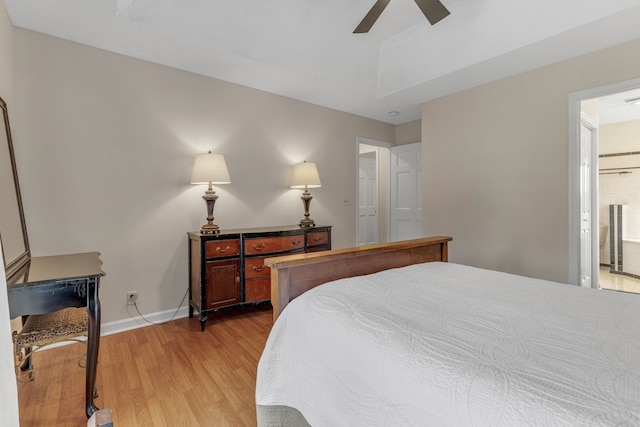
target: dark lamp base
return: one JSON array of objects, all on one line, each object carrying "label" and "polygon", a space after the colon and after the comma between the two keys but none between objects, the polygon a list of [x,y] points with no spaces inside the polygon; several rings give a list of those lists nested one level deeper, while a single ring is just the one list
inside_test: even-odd
[{"label": "dark lamp base", "polygon": [[214,224],[204,224],[201,229],[201,233],[204,234],[216,234],[220,233],[220,229],[218,225]]},{"label": "dark lamp base", "polygon": [[302,219],[299,225],[302,228],[314,227],[315,225],[315,221],[307,218],[304,219]]}]

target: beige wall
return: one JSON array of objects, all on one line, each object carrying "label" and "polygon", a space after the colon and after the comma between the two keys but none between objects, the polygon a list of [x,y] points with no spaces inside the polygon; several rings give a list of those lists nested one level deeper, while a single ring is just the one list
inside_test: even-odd
[{"label": "beige wall", "polygon": [[204,187],[189,185],[193,155],[210,150],[225,154],[232,184],[218,186],[214,217],[223,229],[297,224],[304,214],[299,190],[287,189],[291,166],[305,159],[317,163],[323,186],[312,191],[311,217],[319,224],[333,225],[333,243],[335,248],[355,245],[355,203],[344,207],[344,198],[355,200],[356,172],[356,137],[393,141],[394,126],[162,66],[122,56],[25,30],[15,29],[15,141],[32,252],[36,255],[84,251],[101,251],[106,274],[101,290],[104,323],[137,315],[126,311],[125,297],[127,290],[138,290],[141,311],[147,313],[176,308],[187,288],[187,231],[198,229],[205,219]]},{"label": "beige wall", "polygon": [[580,102],[580,106],[581,114],[585,114],[588,118],[588,119],[593,125],[597,127],[599,123],[599,102],[597,98],[596,99],[584,100]]},{"label": "beige wall", "polygon": [[640,151],[640,120],[635,120],[620,123],[601,125],[599,129],[599,154],[623,153]]},{"label": "beige wall", "polygon": [[564,282],[568,281],[569,260],[568,229],[568,97],[570,93],[640,77],[640,40],[620,45],[451,95],[424,104],[422,114],[423,150],[423,230],[427,235],[438,234],[452,235],[451,261]]},{"label": "beige wall", "polygon": [[411,144],[411,143],[420,142],[422,137],[422,131],[421,120],[414,120],[416,121],[407,122],[396,126],[395,131],[395,141],[396,145]]},{"label": "beige wall", "polygon": [[14,30],[3,3],[0,1],[0,97],[9,105],[11,106],[13,89],[13,34]]},{"label": "beige wall", "polygon": [[[2,424],[11,427],[19,425],[17,391],[13,367],[13,354],[10,323],[5,279],[4,262],[0,250],[0,397],[0,414],[2,414]],[[7,104],[10,114],[12,114],[13,88],[13,36],[14,30],[2,2],[0,2],[0,96]]]}]

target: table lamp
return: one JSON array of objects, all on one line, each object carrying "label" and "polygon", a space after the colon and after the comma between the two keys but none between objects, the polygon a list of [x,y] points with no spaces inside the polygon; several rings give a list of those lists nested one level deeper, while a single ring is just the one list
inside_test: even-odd
[{"label": "table lamp", "polygon": [[301,197],[305,209],[304,216],[299,225],[301,227],[311,227],[315,226],[315,222],[310,217],[309,208],[312,197],[308,189],[321,187],[321,183],[317,169],[316,164],[305,161],[294,166],[291,177],[290,184],[290,188],[303,188],[304,191]]},{"label": "table lamp", "polygon": [[213,223],[214,218],[213,216],[214,204],[218,197],[213,189],[213,184],[227,184],[231,182],[229,174],[223,154],[212,154],[210,150],[207,154],[200,154],[196,156],[191,180],[191,184],[208,184],[208,189],[202,197],[205,201],[207,209],[207,223],[202,226],[201,233],[206,234],[214,234],[219,233],[219,226]]}]

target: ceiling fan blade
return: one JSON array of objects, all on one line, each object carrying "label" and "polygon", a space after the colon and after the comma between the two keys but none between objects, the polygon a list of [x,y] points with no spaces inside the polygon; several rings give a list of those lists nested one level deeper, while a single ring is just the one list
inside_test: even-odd
[{"label": "ceiling fan blade", "polygon": [[450,14],[446,7],[438,0],[414,0],[432,26]]},{"label": "ceiling fan blade", "polygon": [[391,0],[377,0],[376,2],[353,32],[354,33],[367,33],[371,28],[379,17],[390,1]]}]

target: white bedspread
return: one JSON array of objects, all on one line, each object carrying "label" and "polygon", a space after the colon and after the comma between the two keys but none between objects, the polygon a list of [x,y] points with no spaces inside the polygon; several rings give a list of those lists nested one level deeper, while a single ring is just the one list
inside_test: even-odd
[{"label": "white bedspread", "polygon": [[586,289],[448,263],[427,263],[329,283],[311,290],[290,303],[274,325],[259,364],[255,403],[262,405],[287,405],[298,409],[313,427],[333,426],[640,426],[640,295]]}]

